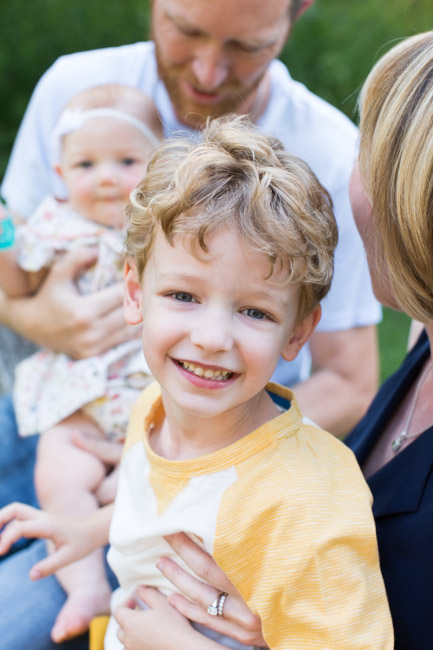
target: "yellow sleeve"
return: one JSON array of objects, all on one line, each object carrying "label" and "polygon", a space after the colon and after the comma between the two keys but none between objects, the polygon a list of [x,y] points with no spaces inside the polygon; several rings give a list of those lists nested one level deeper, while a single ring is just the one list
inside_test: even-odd
[{"label": "yellow sleeve", "polygon": [[[219,510],[214,552],[215,559],[236,586],[252,610],[260,616],[266,643],[273,650],[393,650],[392,625],[379,566],[374,523],[371,511],[369,490],[352,455],[341,443],[322,446],[319,436],[313,446],[305,445],[295,436],[279,443],[259,458],[253,458],[237,468],[239,480],[226,491]],[[327,436],[324,432],[316,430],[318,435]]]}]

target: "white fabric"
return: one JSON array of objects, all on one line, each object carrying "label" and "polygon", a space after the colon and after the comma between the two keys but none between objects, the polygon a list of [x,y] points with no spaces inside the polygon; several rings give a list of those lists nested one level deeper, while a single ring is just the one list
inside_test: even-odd
[{"label": "white fabric", "polygon": [[[121,344],[100,355],[74,360],[67,355],[44,348],[19,363],[16,368],[13,398],[19,433],[24,436],[46,431],[80,409],[95,422],[109,438],[124,439],[131,409],[142,389],[151,379],[150,371],[143,356],[141,340],[135,339]],[[96,263],[76,278],[77,290],[84,295],[89,295],[123,279],[123,247],[124,235],[122,231],[109,228],[86,219],[72,209],[68,202],[59,202],[47,196],[28,220],[17,229],[17,263],[24,270],[34,272],[50,266],[58,255],[85,246],[98,247],[98,258]]]},{"label": "white fabric", "polygon": [[121,120],[129,124],[138,130],[145,136],[152,146],[156,148],[159,144],[160,140],[144,122],[132,115],[124,111],[108,107],[98,108],[84,111],[80,109],[65,109],[61,114],[54,129],[51,140],[52,156],[52,162],[55,164],[60,161],[61,151],[61,139],[66,135],[80,129],[87,120],[100,117],[109,117]]},{"label": "white fabric", "polygon": [[[323,312],[318,331],[335,331],[373,324],[380,320],[380,308],[372,293],[371,284],[363,247],[351,214],[348,193],[348,181],[355,155],[357,131],[354,125],[340,112],[310,92],[301,84],[292,80],[285,66],[279,61],[273,61],[270,67],[271,77],[271,97],[267,109],[259,121],[260,127],[280,138],[288,150],[298,155],[309,163],[313,170],[332,195],[339,231],[339,242],[336,255],[336,269],[332,289],[322,304]],[[135,86],[154,99],[161,117],[165,136],[186,128],[175,118],[166,89],[158,78],[153,43],[147,42],[68,55],[60,58],[43,76],[36,87],[17,137],[2,187],[2,193],[12,209],[25,217],[31,213],[44,195],[54,191],[57,196],[64,196],[64,188],[50,166],[49,144],[52,131],[61,110],[74,94],[92,86],[107,83],[121,83]],[[304,349],[295,362],[280,364],[274,377],[280,383],[291,385],[308,372],[308,349]]]}]

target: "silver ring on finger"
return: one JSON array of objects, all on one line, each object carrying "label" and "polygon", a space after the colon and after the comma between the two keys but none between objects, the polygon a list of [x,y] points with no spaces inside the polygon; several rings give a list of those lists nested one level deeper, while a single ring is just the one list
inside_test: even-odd
[{"label": "silver ring on finger", "polygon": [[220,591],[217,597],[214,601],[207,609],[207,613],[213,616],[218,616],[223,617],[223,612],[224,604],[228,594],[226,592]]}]

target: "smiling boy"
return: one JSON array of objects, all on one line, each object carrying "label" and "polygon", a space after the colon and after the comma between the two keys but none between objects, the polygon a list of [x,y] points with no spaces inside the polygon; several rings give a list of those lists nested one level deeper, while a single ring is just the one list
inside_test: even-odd
[{"label": "smiling boy", "polygon": [[[112,601],[113,612],[141,584],[152,585],[169,594],[173,587],[155,567],[157,557],[174,555],[162,536],[184,530],[211,552],[252,610],[261,617],[264,638],[271,649],[342,648],[392,648],[391,623],[379,569],[369,493],[353,458],[338,440],[303,420],[291,391],[268,383],[280,355],[291,361],[312,333],[320,317],[320,302],[330,287],[337,234],[329,196],[305,164],[243,120],[216,120],[207,127],[202,141],[174,140],[162,145],[150,163],[147,176],[131,196],[127,245],[125,316],[130,323],[143,323],[143,352],[157,382],[144,392],[133,410],[121,468],[121,474],[111,527],[109,560],[121,584]],[[113,618],[104,643],[106,648],[116,647]]]},{"label": "smiling boy", "polygon": [[[144,390],[133,410],[126,440],[113,515],[84,524],[80,540],[105,542],[111,518],[109,561],[121,584],[112,597],[112,611],[131,598],[141,607],[137,592],[140,585],[154,586],[168,596],[174,587],[156,567],[157,558],[175,556],[164,537],[183,530],[210,552],[252,611],[259,616],[266,645],[275,650],[392,650],[393,640],[391,621],[380,571],[369,491],[352,454],[339,440],[303,419],[291,390],[268,383],[280,355],[292,360],[311,334],[320,317],[320,301],[330,288],[337,233],[330,198],[306,164],[284,151],[279,142],[260,133],[246,121],[240,118],[210,122],[199,141],[177,138],[166,142],[155,152],[143,181],[131,195],[127,243],[125,315],[129,323],[143,323],[143,351],[156,382]],[[188,648],[246,647],[226,637],[208,638],[209,629],[191,625]],[[105,639],[105,650],[121,648],[116,621],[112,616]],[[160,632],[159,648],[177,648],[175,635],[167,624]],[[150,638],[148,611],[138,611],[142,639]],[[209,606],[208,615],[224,615],[225,593]],[[13,508],[0,514],[1,524],[18,514]],[[15,522],[14,536],[22,528]]]}]

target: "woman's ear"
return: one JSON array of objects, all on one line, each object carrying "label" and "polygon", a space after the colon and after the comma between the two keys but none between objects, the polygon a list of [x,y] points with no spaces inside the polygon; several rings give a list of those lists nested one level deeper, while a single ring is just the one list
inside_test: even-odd
[{"label": "woman's ear", "polygon": [[124,285],[125,289],[124,294],[124,317],[127,323],[133,325],[140,323],[142,320],[141,297],[142,296],[140,280],[135,260],[131,258],[126,258],[124,266],[124,272],[125,278]]},{"label": "woman's ear", "polygon": [[315,329],[321,317],[321,308],[319,304],[308,316],[295,326],[282,352],[282,356],[286,361],[290,361],[294,360],[303,346],[308,340]]}]

